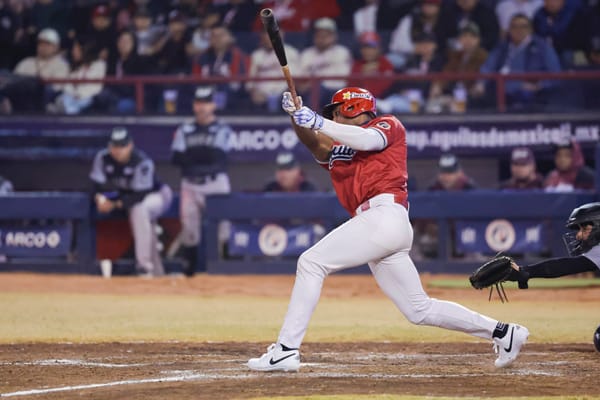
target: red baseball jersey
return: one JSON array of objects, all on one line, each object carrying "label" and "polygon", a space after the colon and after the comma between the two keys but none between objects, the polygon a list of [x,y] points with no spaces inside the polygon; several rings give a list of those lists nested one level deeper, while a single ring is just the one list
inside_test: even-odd
[{"label": "red baseball jersey", "polygon": [[395,194],[405,203],[407,198],[407,152],[405,128],[395,116],[386,115],[375,118],[361,127],[366,128],[372,128],[380,132],[387,144],[383,150],[377,151],[356,151],[345,145],[335,142],[330,156],[329,163],[322,165],[329,169],[335,191],[341,204],[353,216],[358,206],[374,196],[385,193]]}]

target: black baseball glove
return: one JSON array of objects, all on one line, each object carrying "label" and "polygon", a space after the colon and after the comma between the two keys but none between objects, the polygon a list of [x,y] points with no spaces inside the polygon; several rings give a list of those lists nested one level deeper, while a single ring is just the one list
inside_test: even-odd
[{"label": "black baseball glove", "polygon": [[471,274],[469,278],[471,285],[476,289],[482,289],[490,287],[490,292],[489,299],[491,299],[494,286],[502,302],[509,301],[502,285],[503,282],[511,279],[517,272],[515,268],[513,268],[514,260],[507,256],[496,256],[481,266]]}]

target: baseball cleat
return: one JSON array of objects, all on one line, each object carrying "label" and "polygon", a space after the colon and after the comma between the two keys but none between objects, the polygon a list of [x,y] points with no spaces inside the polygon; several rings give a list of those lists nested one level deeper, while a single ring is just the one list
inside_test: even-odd
[{"label": "baseball cleat", "polygon": [[300,354],[298,349],[284,350],[278,342],[277,344],[271,344],[268,348],[266,353],[259,358],[252,358],[247,363],[248,368],[257,371],[277,371],[294,372],[298,370],[300,365]]},{"label": "baseball cleat", "polygon": [[494,338],[494,351],[499,355],[495,361],[495,366],[498,368],[506,367],[512,364],[516,359],[519,354],[522,347],[526,342],[529,335],[528,329],[520,325],[509,323],[507,334],[502,338]]}]

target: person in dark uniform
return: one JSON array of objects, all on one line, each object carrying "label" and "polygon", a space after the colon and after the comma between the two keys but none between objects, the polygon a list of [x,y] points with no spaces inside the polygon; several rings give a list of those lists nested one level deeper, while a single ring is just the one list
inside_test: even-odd
[{"label": "person in dark uniform", "polygon": [[[172,144],[172,162],[181,168],[182,179],[181,184],[180,215],[182,230],[179,236],[179,241],[182,248],[180,252],[187,261],[185,272],[188,276],[193,276],[198,266],[197,256],[201,235],[202,210],[205,206],[206,196],[214,194],[228,194],[231,190],[229,178],[227,171],[227,157],[229,137],[232,131],[230,126],[218,119],[215,113],[216,107],[214,100],[214,88],[209,86],[201,86],[196,88],[193,103],[194,121],[180,125],[175,132]],[[220,239],[227,235],[225,223],[220,230]]]},{"label": "person in dark uniform", "polygon": [[528,289],[528,279],[535,278],[554,278],[586,272],[600,273],[600,201],[582,205],[574,209],[567,220],[566,227],[570,231],[562,235],[570,257],[552,258],[528,265],[520,266],[515,263],[513,267],[516,271],[507,279],[511,281],[517,281],[520,289]]},{"label": "person in dark uniform", "polygon": [[149,276],[159,276],[164,274],[164,269],[157,246],[158,240],[155,226],[157,218],[169,208],[173,195],[169,186],[159,181],[156,176],[154,162],[143,152],[135,148],[131,135],[126,128],[118,127],[112,130],[108,147],[98,152],[94,160],[90,176],[94,186],[94,201],[99,213],[109,213],[115,210],[123,210],[127,211],[135,243],[136,268],[138,275]]},{"label": "person in dark uniform", "polygon": [[318,190],[314,184],[307,180],[299,163],[296,159],[293,153],[285,152],[277,155],[276,162],[277,167],[275,174],[275,179],[267,184],[263,189],[264,192],[310,192]]},{"label": "person in dark uniform", "polygon": [[12,183],[4,177],[0,176],[0,195],[4,195],[12,193],[14,190]]}]

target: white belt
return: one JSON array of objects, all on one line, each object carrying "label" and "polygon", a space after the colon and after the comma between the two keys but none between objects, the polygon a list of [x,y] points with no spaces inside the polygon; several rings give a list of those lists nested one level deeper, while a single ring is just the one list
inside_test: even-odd
[{"label": "white belt", "polygon": [[355,211],[355,214],[358,215],[368,210],[373,207],[383,204],[399,204],[403,206],[408,210],[408,202],[401,196],[389,193],[384,193],[375,196],[359,205]]}]

